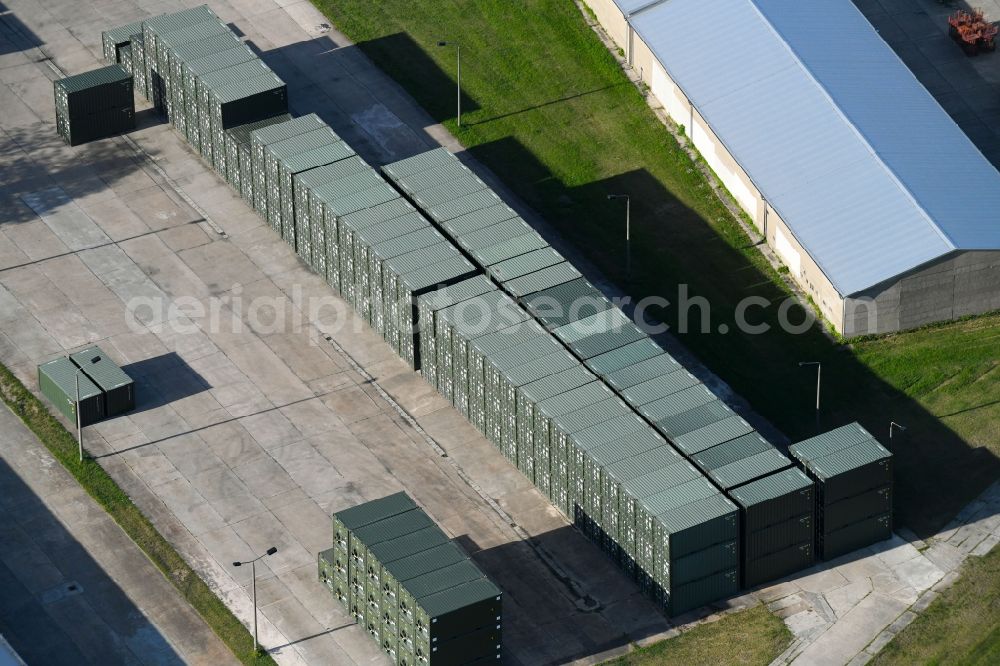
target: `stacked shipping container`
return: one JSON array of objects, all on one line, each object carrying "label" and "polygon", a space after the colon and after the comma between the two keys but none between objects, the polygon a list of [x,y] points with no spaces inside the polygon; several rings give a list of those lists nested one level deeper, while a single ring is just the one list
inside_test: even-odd
[{"label": "stacked shipping container", "polygon": [[[105,67],[53,81],[57,131],[71,147],[94,140],[122,133],[135,128],[135,115],[132,74],[122,65],[115,64]],[[120,47],[115,52],[116,59],[122,56]],[[131,58],[126,52],[125,58]]]},{"label": "stacked shipping container", "polygon": [[[667,493],[666,477],[651,479],[649,484],[623,490],[601,481],[605,465],[638,456],[657,446],[673,451],[636,409],[584,365],[591,362],[604,374],[664,353],[569,263],[452,155],[440,148],[384,167],[383,171],[497,286],[484,291],[474,289],[453,298],[439,296],[421,310],[421,371],[452,403],[569,517],[637,577],[642,586],[675,614],[738,590],[738,509],[695,467],[685,463],[686,481],[697,481],[648,506],[635,504],[638,492]],[[659,463],[684,461],[677,453]],[[612,532],[602,529],[606,519]]]},{"label": "stacked shipping container", "polygon": [[78,410],[82,427],[111,416],[115,416],[132,410],[135,406],[134,382],[98,347],[94,346],[72,354],[69,358],[61,357],[38,366],[38,380],[40,390],[67,419],[76,422]]},{"label": "stacked shipping container", "polygon": [[120,61],[126,52],[137,80],[136,89],[151,102],[228,182],[241,188],[238,139],[244,134],[226,132],[236,127],[281,116],[287,112],[287,91],[285,85],[207,6],[203,5],[103,32],[104,56],[111,62]]},{"label": "stacked shipping container", "polygon": [[335,513],[333,517],[333,548],[318,555],[319,578],[356,621],[361,624],[396,664],[410,666],[416,664],[442,665],[497,662],[500,658],[501,606],[502,593],[405,493],[398,493]]},{"label": "stacked shipping container", "polygon": [[[255,80],[262,66],[243,45],[222,51],[218,34],[175,47],[182,53],[210,53],[181,66],[180,84],[193,80],[196,123],[187,120],[187,135],[204,155],[276,231],[414,367],[478,427],[496,447],[671,613],[680,613],[737,591],[741,574],[748,584],[786,573],[811,562],[811,547],[792,556],[811,514],[812,481],[788,466],[790,462],[635,325],[476,176],[442,148],[382,167],[394,189],[315,115],[290,119],[285,114],[213,132],[223,99],[211,92],[226,79]],[[362,599],[364,579],[349,576],[349,558],[339,556],[337,543],[319,561],[339,599]],[[386,617],[369,626],[364,603],[346,604],[370,630],[384,637]],[[189,9],[191,15],[163,36],[215,18]],[[395,617],[396,648],[412,639]],[[419,543],[431,543],[429,526],[413,530]],[[169,42],[156,31],[146,31],[149,44]],[[371,541],[371,552],[378,553],[381,541]]]},{"label": "stacked shipping container", "polygon": [[892,528],[892,454],[858,423],[852,423],[790,446],[790,453],[802,464],[809,475],[816,480],[818,491],[818,533],[817,546],[820,558],[827,560],[891,537]]}]

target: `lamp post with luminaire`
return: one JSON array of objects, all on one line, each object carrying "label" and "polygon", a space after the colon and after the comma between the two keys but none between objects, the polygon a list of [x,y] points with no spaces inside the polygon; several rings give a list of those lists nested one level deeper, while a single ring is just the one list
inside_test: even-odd
[{"label": "lamp post with luminaire", "polygon": [[457,67],[457,88],[456,92],[457,110],[457,126],[461,128],[461,46],[457,43],[445,41],[438,41],[438,47],[445,47],[452,44],[456,47]]},{"label": "lamp post with luminaire", "polygon": [[247,564],[251,565],[252,575],[253,621],[253,636],[254,652],[256,653],[259,647],[258,638],[257,608],[256,589],[256,579],[255,566],[256,562],[266,556],[274,555],[277,551],[277,548],[272,546],[263,554],[249,561],[233,561],[233,567],[239,567]]},{"label": "lamp post with luminaire", "polygon": [[[80,410],[80,374],[85,369],[81,367],[76,369],[75,378],[75,382],[76,402],[75,406],[79,460],[82,464],[84,457],[82,434],[82,418]],[[96,356],[89,360],[91,364],[96,364],[101,360],[101,356]]]},{"label": "lamp post with luminaire", "polygon": [[821,370],[822,366],[821,362],[800,362],[799,367],[810,366],[816,366],[817,370],[816,381],[816,389],[815,412],[816,426],[817,434],[819,434],[820,428],[820,401],[821,379]]}]

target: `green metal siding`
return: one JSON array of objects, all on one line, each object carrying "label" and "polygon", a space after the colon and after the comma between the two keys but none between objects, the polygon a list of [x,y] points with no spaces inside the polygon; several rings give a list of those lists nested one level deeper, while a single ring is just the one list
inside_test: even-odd
[{"label": "green metal siding", "polygon": [[[106,415],[110,417],[133,410],[135,406],[134,381],[114,363],[99,347],[95,346],[70,355],[70,359],[104,392]],[[95,364],[94,359],[99,359]]]},{"label": "green metal siding", "polygon": [[76,412],[77,406],[76,379],[79,375],[79,406],[81,425],[85,426],[101,420],[105,415],[105,405],[103,392],[67,358],[61,357],[38,366],[38,378],[40,390],[64,416],[75,424],[77,417]]}]

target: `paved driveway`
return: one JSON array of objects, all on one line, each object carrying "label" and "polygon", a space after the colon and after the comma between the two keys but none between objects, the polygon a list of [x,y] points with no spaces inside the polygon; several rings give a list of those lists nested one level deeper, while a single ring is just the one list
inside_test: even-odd
[{"label": "paved driveway", "polygon": [[28,664],[136,664],[161,665],[237,663],[230,651],[111,518],[49,454],[28,429],[4,405],[0,410],[0,544],[0,632]]}]

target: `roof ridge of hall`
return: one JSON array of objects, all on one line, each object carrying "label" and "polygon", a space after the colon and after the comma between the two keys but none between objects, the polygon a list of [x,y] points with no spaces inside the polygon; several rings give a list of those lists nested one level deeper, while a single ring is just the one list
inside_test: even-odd
[{"label": "roof ridge of hall", "polygon": [[[894,169],[889,166],[872,144],[870,140],[844,110],[827,88],[819,79],[806,62],[775,25],[760,5],[769,0],[736,0],[750,5],[770,31],[777,37],[801,68],[838,114],[864,144],[873,157],[905,196],[922,215],[926,222],[953,251],[960,249],[959,246],[926,209],[902,181]],[[912,71],[899,58],[895,51],[890,48],[890,52],[912,76]],[[878,38],[882,37],[862,14],[865,22]],[[860,14],[860,10],[849,0],[839,0],[849,5]],[[918,85],[923,86],[917,79]],[[947,252],[939,256],[946,256]]]}]

